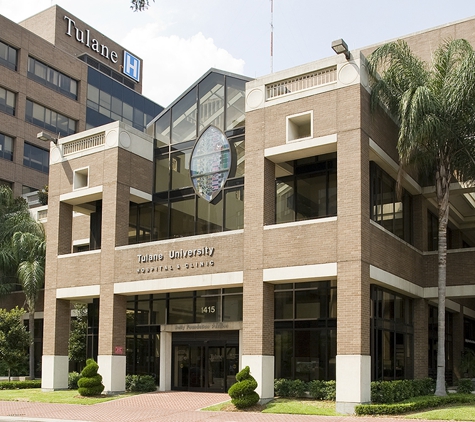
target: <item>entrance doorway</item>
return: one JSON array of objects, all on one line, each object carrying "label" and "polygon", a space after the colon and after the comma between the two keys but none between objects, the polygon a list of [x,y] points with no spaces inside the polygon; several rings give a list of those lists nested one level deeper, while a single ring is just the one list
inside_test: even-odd
[{"label": "entrance doorway", "polygon": [[195,338],[186,340],[174,335],[173,340],[173,358],[172,389],[177,390],[215,392],[227,392],[230,386],[236,382],[235,376],[239,369],[239,350],[237,336],[236,340],[230,339],[226,332],[220,334],[214,332],[212,333],[207,333],[207,337],[201,341]]}]

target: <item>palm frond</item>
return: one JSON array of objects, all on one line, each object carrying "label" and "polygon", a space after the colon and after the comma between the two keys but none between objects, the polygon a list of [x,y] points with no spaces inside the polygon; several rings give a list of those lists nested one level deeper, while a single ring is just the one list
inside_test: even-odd
[{"label": "palm frond", "polygon": [[24,261],[19,264],[17,273],[22,289],[25,294],[27,304],[30,312],[34,312],[39,292],[44,284],[44,265],[39,261]]}]

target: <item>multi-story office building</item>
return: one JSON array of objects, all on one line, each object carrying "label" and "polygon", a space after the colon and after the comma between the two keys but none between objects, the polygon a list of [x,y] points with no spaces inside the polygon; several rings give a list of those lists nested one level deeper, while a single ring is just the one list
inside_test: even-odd
[{"label": "multi-story office building", "polygon": [[[62,138],[51,146],[42,384],[45,389],[66,388],[68,365],[67,348],[71,302],[90,302],[89,350],[98,360],[106,391],[123,391],[126,373],[155,374],[160,390],[227,391],[239,369],[249,364],[262,399],[273,397],[273,378],[337,379],[337,410],[351,412],[355,404],[370,400],[370,381],[432,376],[436,368],[437,261],[434,186],[426,186],[414,172],[404,176],[402,196],[396,195],[397,153],[397,127],[387,113],[370,109],[365,57],[373,47],[313,62],[254,80],[212,69],[152,121],[145,134],[118,121]],[[475,344],[475,189],[454,183],[451,198],[447,284],[447,378],[450,383],[461,374],[456,370],[463,347]],[[427,59],[440,41],[450,36],[464,37],[475,44],[474,19],[464,21],[405,37],[416,53]]]},{"label": "multi-story office building", "polygon": [[11,186],[16,196],[36,191],[48,184],[49,146],[36,137],[39,132],[44,131],[56,138],[80,132],[89,128],[117,120],[123,121],[140,130],[144,129],[147,123],[161,111],[162,107],[142,96],[142,60],[96,30],[58,6],[54,6],[17,24],[0,15],[0,183]]},{"label": "multi-story office building", "polygon": [[[59,138],[110,122],[120,120],[141,131],[163,108],[142,95],[142,60],[96,30],[58,6],[54,6],[17,24],[0,15],[0,183],[9,185],[16,196],[24,195],[31,206],[39,206],[37,191],[48,184],[50,153],[49,144],[37,138],[38,132],[45,132],[53,138]],[[38,306],[36,336],[37,348],[36,357],[41,360],[42,306],[42,294]],[[0,306],[24,305],[24,297],[20,291],[7,297],[0,298]],[[47,214],[43,206],[34,209],[42,219]]]}]

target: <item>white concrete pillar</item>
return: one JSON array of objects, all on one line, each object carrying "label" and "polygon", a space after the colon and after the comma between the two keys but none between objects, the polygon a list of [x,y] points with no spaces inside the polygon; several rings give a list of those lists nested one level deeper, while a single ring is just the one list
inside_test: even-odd
[{"label": "white concrete pillar", "polygon": [[336,355],[336,411],[345,414],[353,414],[356,405],[364,403],[369,403],[371,399],[371,356],[361,355]]},{"label": "white concrete pillar", "polygon": [[173,368],[172,367],[172,332],[160,332],[160,366],[159,387],[159,391],[171,391],[171,380]]},{"label": "white concrete pillar", "polygon": [[266,403],[274,398],[274,356],[252,355],[242,355],[242,365],[241,369],[247,366],[250,366],[250,373],[256,380],[258,384],[256,391],[260,397],[260,403]]},{"label": "white concrete pillar", "polygon": [[103,383],[105,387],[103,392],[104,394],[125,392],[126,364],[126,355],[98,355],[98,361],[99,368],[98,372],[103,378]]},{"label": "white concrete pillar", "polygon": [[68,389],[68,378],[69,360],[67,356],[42,355],[42,374],[41,385],[42,391],[47,391],[64,390]]}]

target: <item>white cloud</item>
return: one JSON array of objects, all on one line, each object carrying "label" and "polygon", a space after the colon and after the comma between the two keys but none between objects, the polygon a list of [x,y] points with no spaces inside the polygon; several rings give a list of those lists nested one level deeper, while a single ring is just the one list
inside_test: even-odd
[{"label": "white cloud", "polygon": [[182,38],[176,35],[168,36],[159,36],[160,26],[156,24],[149,24],[141,28],[132,29],[120,43],[144,59],[144,81],[143,94],[147,97],[164,106],[168,105],[206,72],[211,67],[239,74],[243,74],[244,60],[235,58],[227,51],[216,46],[212,38],[207,38],[200,32],[188,38]]}]

